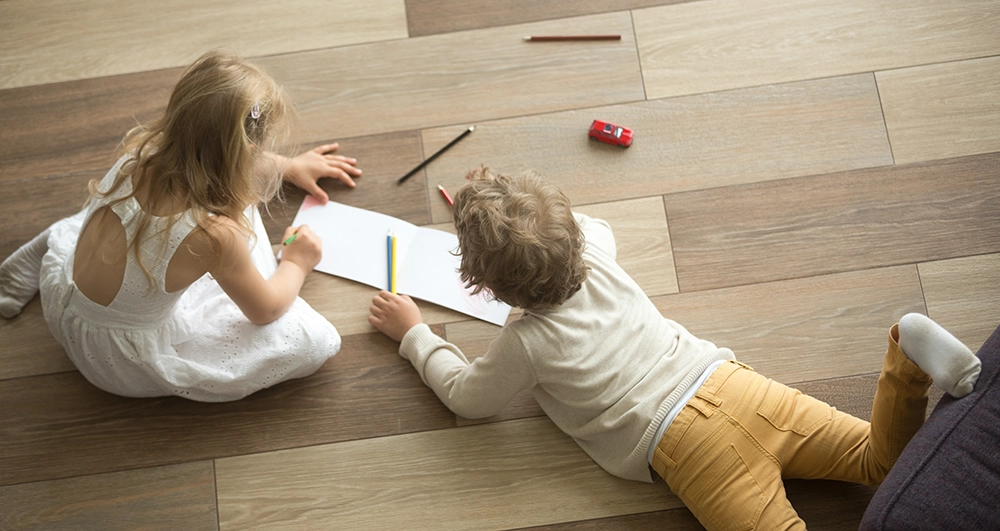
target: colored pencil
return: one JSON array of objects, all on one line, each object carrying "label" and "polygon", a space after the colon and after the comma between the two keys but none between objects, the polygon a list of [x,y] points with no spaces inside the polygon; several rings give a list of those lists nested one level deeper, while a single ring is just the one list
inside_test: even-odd
[{"label": "colored pencil", "polygon": [[394,292],[393,279],[393,239],[391,230],[387,232],[387,237],[386,241],[387,245],[387,287],[390,292]]},{"label": "colored pencil", "polygon": [[453,200],[447,191],[443,186],[439,184],[438,186],[437,186],[441,193],[444,197],[450,206],[454,206],[454,202]]},{"label": "colored pencil", "polygon": [[523,40],[531,42],[543,42],[566,41],[593,41],[616,40],[621,40],[621,35],[554,35],[550,36],[525,36]]},{"label": "colored pencil", "polygon": [[290,237],[285,240],[284,239],[283,245],[287,246],[288,245],[295,241],[295,240],[297,236],[297,231],[290,236]]},{"label": "colored pencil", "polygon": [[476,126],[471,126],[446,145],[433,154],[407,173],[397,181],[397,184],[401,184],[414,174],[423,168],[437,157],[450,148],[474,130]]},{"label": "colored pencil", "polygon": [[391,274],[392,278],[391,283],[391,293],[396,294],[398,286],[397,285],[397,238],[394,231],[392,236],[391,245],[391,253],[392,257],[391,264]]}]

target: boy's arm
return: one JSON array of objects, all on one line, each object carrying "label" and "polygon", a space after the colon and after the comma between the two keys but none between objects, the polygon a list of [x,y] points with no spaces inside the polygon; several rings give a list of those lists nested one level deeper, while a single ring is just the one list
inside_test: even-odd
[{"label": "boy's arm", "polygon": [[504,334],[492,343],[488,352],[483,356],[470,363],[459,349],[433,333],[425,324],[418,324],[406,333],[400,345],[400,355],[410,360],[424,381],[450,410],[464,418],[481,418],[493,415],[503,409],[518,392],[533,387],[537,380],[518,339],[511,334]]},{"label": "boy's arm", "polygon": [[587,246],[597,248],[602,250],[610,255],[612,259],[616,259],[616,243],[610,225],[605,221],[600,219],[592,218],[586,215],[574,211],[574,217],[579,224],[585,237]]}]

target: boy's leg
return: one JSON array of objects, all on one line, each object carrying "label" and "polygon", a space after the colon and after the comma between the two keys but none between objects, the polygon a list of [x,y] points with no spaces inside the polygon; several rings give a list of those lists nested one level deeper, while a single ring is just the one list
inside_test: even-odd
[{"label": "boy's leg", "polygon": [[23,308],[34,296],[38,291],[42,259],[48,248],[48,236],[50,231],[47,229],[17,250],[0,265],[0,314],[5,318],[11,318],[19,314]]},{"label": "boy's leg", "polygon": [[784,463],[785,477],[812,479],[832,479],[867,484],[879,484],[892,466],[906,445],[923,423],[926,415],[927,395],[931,380],[919,367],[906,357],[899,345],[898,326],[893,326],[890,332],[882,371],[878,380],[870,423],[862,421],[803,395],[803,402],[813,402],[813,408],[830,408],[831,420],[798,440],[784,442],[789,443],[779,457]]},{"label": "boy's leg", "polygon": [[753,422],[758,405],[768,390],[769,380],[737,363],[725,363],[717,369],[669,426],[654,452],[653,468],[708,530],[723,529],[806,529],[805,525],[787,499],[778,462],[746,427],[747,421]]}]

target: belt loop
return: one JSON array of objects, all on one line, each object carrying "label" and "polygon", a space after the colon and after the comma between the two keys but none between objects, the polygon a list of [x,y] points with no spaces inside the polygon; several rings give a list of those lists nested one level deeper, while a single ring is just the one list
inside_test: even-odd
[{"label": "belt loop", "polygon": [[674,461],[667,456],[665,452],[658,447],[654,451],[654,456],[652,462],[652,466],[654,470],[660,477],[665,479],[667,471],[675,469],[677,465]]}]

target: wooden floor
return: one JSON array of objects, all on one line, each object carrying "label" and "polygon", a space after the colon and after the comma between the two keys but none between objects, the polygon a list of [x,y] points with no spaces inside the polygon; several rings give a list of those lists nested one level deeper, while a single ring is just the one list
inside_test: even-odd
[{"label": "wooden floor", "polygon": [[[112,0],[2,0],[0,12],[0,258],[83,204],[86,182],[108,170],[117,142],[132,125],[161,113],[180,68],[211,47],[232,48],[272,70],[297,101],[303,120],[297,141],[305,146],[336,139],[365,171],[356,190],[325,182],[334,200],[447,229],[450,214],[435,185],[457,189],[466,170],[483,163],[510,174],[532,167],[565,189],[580,211],[609,220],[618,240],[620,261],[665,314],[768,375],[866,418],[889,327],[906,312],[926,312],[976,350],[1000,321],[1000,32],[1000,4],[994,0],[709,0],[543,1],[485,0],[292,0],[276,3],[162,1],[129,9]],[[84,381],[49,334],[36,298],[19,317],[0,324],[0,529],[312,530],[317,529],[701,529],[664,484],[627,483],[602,471],[545,417],[527,393],[494,418],[470,422],[445,410],[391,343],[365,322],[373,289],[313,272],[302,296],[334,323],[345,338],[341,352],[309,378],[282,384],[232,404],[200,404],[177,399],[126,399],[103,393]],[[790,498],[812,529],[854,529],[874,489],[831,482],[789,481]],[[423,303],[432,327],[475,357],[482,353],[499,328]],[[595,117],[634,128],[636,143],[626,150],[587,141],[586,129]],[[472,123],[477,131],[401,187],[394,180]],[[525,43],[525,34],[620,33],[621,42]],[[288,224],[304,195],[291,189],[284,204],[272,204],[271,235]]]}]

